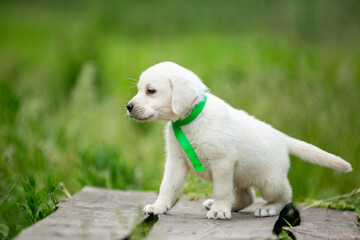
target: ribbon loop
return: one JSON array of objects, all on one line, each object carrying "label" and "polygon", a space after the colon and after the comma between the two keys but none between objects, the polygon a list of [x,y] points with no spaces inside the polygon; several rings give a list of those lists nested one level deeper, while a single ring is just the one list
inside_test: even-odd
[{"label": "ribbon loop", "polygon": [[190,160],[193,166],[196,171],[203,171],[207,169],[202,166],[202,165],[192,146],[191,145],[183,132],[180,127],[186,125],[190,123],[200,114],[204,107],[207,99],[205,94],[204,96],[203,94],[203,100],[195,106],[193,110],[188,117],[184,118],[186,119],[175,121],[177,122],[172,122],[172,125],[174,133],[179,143]]}]

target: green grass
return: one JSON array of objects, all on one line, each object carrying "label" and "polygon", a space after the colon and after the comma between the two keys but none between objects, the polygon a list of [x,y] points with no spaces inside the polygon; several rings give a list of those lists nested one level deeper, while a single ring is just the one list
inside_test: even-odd
[{"label": "green grass", "polygon": [[[360,125],[360,18],[358,1],[307,1],[301,2],[275,1],[230,1],[225,4],[219,1],[152,1],[108,1],[104,2],[86,1],[69,2],[61,1],[51,3],[39,2],[5,1],[0,4],[0,200],[0,224],[9,227],[7,235],[11,239],[21,228],[30,224],[25,215],[16,205],[27,202],[21,184],[30,173],[35,176],[39,189],[46,186],[49,172],[55,175],[55,182],[62,181],[72,194],[86,184],[118,189],[158,190],[162,176],[165,155],[163,133],[164,123],[138,123],[126,117],[125,106],[135,93],[134,82],[143,70],[160,61],[171,60],[193,70],[215,94],[237,108],[243,109],[291,136],[304,140],[343,157],[353,165],[354,171],[348,174],[342,174],[292,158],[289,178],[294,190],[294,200],[323,199],[348,192],[359,187]],[[183,190],[195,198],[201,194],[211,195],[211,185],[191,176]]]},{"label": "green grass", "polygon": [[320,207],[333,209],[342,210],[347,210],[356,211],[358,215],[358,223],[360,220],[360,188],[354,190],[349,193],[337,196],[333,196],[333,197],[327,199],[319,200],[308,199],[304,202],[311,207]]}]

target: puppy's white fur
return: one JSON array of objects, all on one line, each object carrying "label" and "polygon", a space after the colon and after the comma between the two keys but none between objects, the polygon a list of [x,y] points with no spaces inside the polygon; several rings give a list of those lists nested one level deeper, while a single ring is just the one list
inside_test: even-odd
[{"label": "puppy's white fur", "polygon": [[[326,152],[312,145],[288,136],[243,111],[235,109],[217,97],[208,92],[207,88],[194,73],[172,62],[163,62],[151,67],[141,74],[138,86],[138,93],[130,102],[134,107],[128,112],[129,116],[140,121],[161,120],[169,121],[165,129],[167,157],[164,174],[160,189],[159,197],[154,204],[145,206],[144,213],[163,214],[169,210],[180,191],[187,177],[189,170],[193,171],[196,175],[213,182],[213,198],[204,202],[203,206],[209,209],[206,217],[217,219],[231,219],[231,211],[238,211],[250,205],[254,199],[254,192],[252,187],[257,187],[267,203],[255,211],[255,216],[263,217],[277,215],[282,208],[291,201],[292,191],[287,178],[289,167],[289,153],[308,161],[340,171],[347,172],[352,170],[351,165],[339,157]],[[201,172],[195,172],[191,163],[176,139],[170,122],[185,118],[202,98],[203,93],[207,95],[207,101],[203,110],[197,118],[189,124],[181,127],[194,149],[202,164],[208,170]]]}]

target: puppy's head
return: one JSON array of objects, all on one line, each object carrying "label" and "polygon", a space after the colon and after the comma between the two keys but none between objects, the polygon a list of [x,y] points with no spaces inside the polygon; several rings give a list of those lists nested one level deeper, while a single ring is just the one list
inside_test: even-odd
[{"label": "puppy's head", "polygon": [[195,74],[188,70],[172,62],[163,62],[150,67],[141,74],[137,87],[138,87],[138,92],[135,97],[131,100],[127,106],[127,114],[131,117],[139,121],[164,120],[174,121],[179,119],[191,108],[198,102],[201,101],[203,93],[208,89]]}]

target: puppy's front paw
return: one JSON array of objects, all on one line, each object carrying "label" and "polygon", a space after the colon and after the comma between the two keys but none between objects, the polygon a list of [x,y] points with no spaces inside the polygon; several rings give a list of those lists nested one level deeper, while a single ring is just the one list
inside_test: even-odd
[{"label": "puppy's front paw", "polygon": [[219,204],[214,203],[211,208],[207,213],[207,217],[210,219],[231,219],[231,214],[230,207],[218,205]]},{"label": "puppy's front paw", "polygon": [[170,208],[169,206],[158,204],[154,203],[156,204],[148,205],[146,205],[143,210],[144,213],[149,215],[152,214],[156,215],[163,214],[167,213],[167,212]]}]

